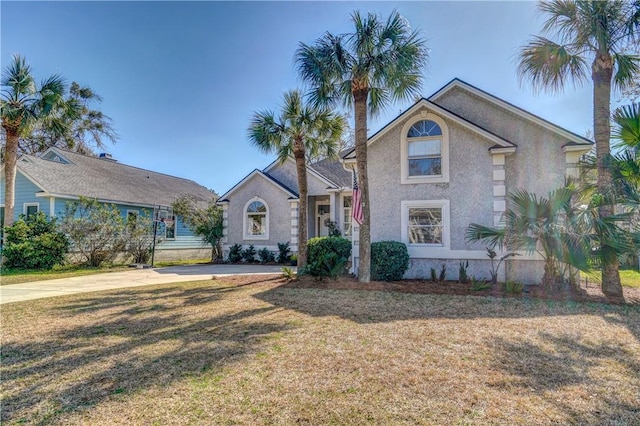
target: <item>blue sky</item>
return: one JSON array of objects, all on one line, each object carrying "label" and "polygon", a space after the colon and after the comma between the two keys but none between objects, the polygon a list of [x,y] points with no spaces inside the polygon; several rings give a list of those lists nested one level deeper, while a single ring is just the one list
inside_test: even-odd
[{"label": "blue sky", "polygon": [[[341,33],[352,30],[348,15],[354,10],[378,12],[385,17],[395,8],[416,28],[421,29],[430,49],[429,65],[425,70],[424,97],[429,95],[456,77],[579,134],[583,134],[592,126],[591,85],[576,90],[571,86],[561,95],[534,94],[529,84],[519,85],[515,69],[515,56],[519,47],[540,30],[542,17],[537,14],[534,2],[135,2],[12,2],[4,0],[0,3],[1,21],[1,60],[3,69],[13,54],[25,55],[38,79],[58,72],[68,79],[90,87],[104,98],[100,108],[113,119],[121,140],[108,150],[123,163],[194,180],[222,194],[255,168],[265,168],[275,157],[261,154],[247,141],[246,130],[253,111],[278,108],[283,92],[303,86],[292,63],[299,42],[311,43],[325,32]],[[408,103],[396,103],[369,123],[370,135],[396,116]]]}]

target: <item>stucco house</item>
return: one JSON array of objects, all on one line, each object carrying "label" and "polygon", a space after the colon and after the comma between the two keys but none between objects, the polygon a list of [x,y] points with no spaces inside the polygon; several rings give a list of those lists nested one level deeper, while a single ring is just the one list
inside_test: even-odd
[{"label": "stucco house", "polygon": [[[18,159],[15,192],[15,220],[20,214],[29,215],[40,211],[51,217],[64,215],[67,202],[77,201],[81,197],[96,199],[100,202],[115,205],[126,220],[132,215],[147,214],[152,217],[155,211],[162,211],[171,216],[167,222],[159,222],[158,233],[160,241],[156,248],[156,259],[206,258],[210,256],[210,247],[204,247],[200,238],[192,234],[181,218],[171,214],[170,206],[180,195],[189,194],[202,202],[207,202],[215,197],[214,193],[193,181],[131,166],[120,163],[106,154],[96,157],[84,155],[56,148],[50,148],[39,155],[23,155]],[[0,185],[0,214],[4,216],[4,173]]]},{"label": "stucco house", "polygon": [[[429,277],[431,268],[446,266],[448,279],[456,279],[460,262],[469,260],[469,275],[488,278],[490,266],[484,245],[465,242],[465,233],[469,223],[497,226],[506,208],[506,194],[517,188],[544,195],[565,183],[565,177],[578,175],[578,158],[592,148],[593,142],[458,79],[454,79],[428,98],[422,98],[368,139],[368,159],[372,241],[393,240],[407,244],[411,259],[406,277]],[[298,198],[294,163],[290,161],[281,166],[275,163],[261,171],[255,170],[220,198],[225,214],[225,250],[234,243],[277,250],[276,243],[288,241],[296,248]],[[326,161],[309,165],[309,236],[326,235],[326,219],[333,221],[354,244],[353,266],[358,264],[358,227],[351,222],[351,194],[352,172],[356,167],[354,151],[349,151],[337,162]],[[543,273],[541,262],[532,256],[520,256],[507,262],[499,278],[531,283],[539,280]]]}]

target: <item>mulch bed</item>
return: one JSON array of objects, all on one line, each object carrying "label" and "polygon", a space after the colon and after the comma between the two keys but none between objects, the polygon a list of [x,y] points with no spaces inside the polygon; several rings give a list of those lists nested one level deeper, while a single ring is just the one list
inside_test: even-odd
[{"label": "mulch bed", "polygon": [[336,280],[326,279],[321,280],[308,276],[302,276],[296,280],[287,282],[283,287],[292,288],[314,288],[323,289],[348,290],[390,291],[419,294],[434,294],[447,295],[522,298],[587,302],[640,305],[640,289],[634,288],[624,288],[624,299],[608,299],[602,292],[599,283],[587,283],[581,282],[578,288],[570,287],[555,290],[547,293],[541,285],[532,285],[526,286],[522,294],[512,294],[505,292],[500,284],[494,285],[490,288],[479,291],[473,291],[470,284],[465,284],[453,281],[436,282],[421,280],[405,280],[394,282],[387,282],[373,281],[369,283],[361,283],[352,276],[340,277]]}]

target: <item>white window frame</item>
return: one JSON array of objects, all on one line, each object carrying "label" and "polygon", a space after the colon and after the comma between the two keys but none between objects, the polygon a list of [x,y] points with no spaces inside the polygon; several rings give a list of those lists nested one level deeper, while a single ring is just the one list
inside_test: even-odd
[{"label": "white window frame", "polygon": [[[254,197],[248,201],[245,205],[243,209],[243,240],[269,240],[270,225],[269,227],[270,219],[270,209],[267,203],[262,199],[258,197]],[[248,214],[247,209],[252,203],[258,201],[264,205],[266,210],[265,217],[265,235],[251,235],[247,233],[248,227]]]},{"label": "white window frame", "polygon": [[[425,258],[443,256],[450,251],[450,204],[449,200],[405,200],[401,202],[401,241],[407,245],[410,256],[417,258]],[[409,243],[408,229],[409,225],[409,208],[440,208],[442,211],[442,244],[421,244]]]},{"label": "white window frame", "polygon": [[40,203],[38,202],[34,202],[30,203],[23,203],[23,213],[26,218],[27,214],[28,207],[33,207],[33,206],[37,207],[37,209],[36,213],[40,212]]},{"label": "white window frame", "polygon": [[[340,219],[342,228],[342,232],[343,236],[347,237],[351,237],[353,234],[353,198],[352,194],[344,194],[340,196],[340,210],[341,214]],[[348,222],[351,226],[351,233],[347,234],[347,229],[345,219],[345,211],[349,209],[349,215],[350,221]],[[352,206],[348,208],[344,207],[344,201],[347,197],[351,198],[352,202]]]},{"label": "white window frame", "polygon": [[[410,120],[403,126],[401,136],[401,184],[430,183],[445,183],[449,182],[449,136],[448,127],[444,121],[439,117],[433,114],[424,112]],[[441,175],[431,176],[409,176],[409,162],[408,149],[409,139],[407,135],[412,126],[417,123],[426,120],[430,120],[439,125],[442,131],[441,142]]]}]

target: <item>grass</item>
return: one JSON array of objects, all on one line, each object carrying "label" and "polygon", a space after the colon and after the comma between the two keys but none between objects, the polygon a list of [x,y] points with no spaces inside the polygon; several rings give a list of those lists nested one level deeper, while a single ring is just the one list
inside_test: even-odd
[{"label": "grass", "polygon": [[637,424],[640,401],[640,311],[638,307],[515,299],[426,295],[389,292],[281,288],[284,279],[254,276],[155,286],[7,304],[2,309],[1,424],[177,424],[475,424],[542,424]]},{"label": "grass", "polygon": [[[98,268],[75,265],[70,265],[51,270],[34,270],[12,269],[2,268],[0,271],[0,285],[5,285],[65,278],[103,273],[122,271],[128,269],[128,265],[121,265],[107,266]],[[156,267],[162,267],[193,264],[209,263],[210,259],[196,259],[194,260],[160,261],[155,262]]]},{"label": "grass", "polygon": [[[621,283],[623,287],[636,288],[640,288],[640,271],[630,269],[625,270],[619,270]],[[595,282],[600,283],[601,279],[600,271],[594,271],[586,274],[587,279],[591,282]]]}]

